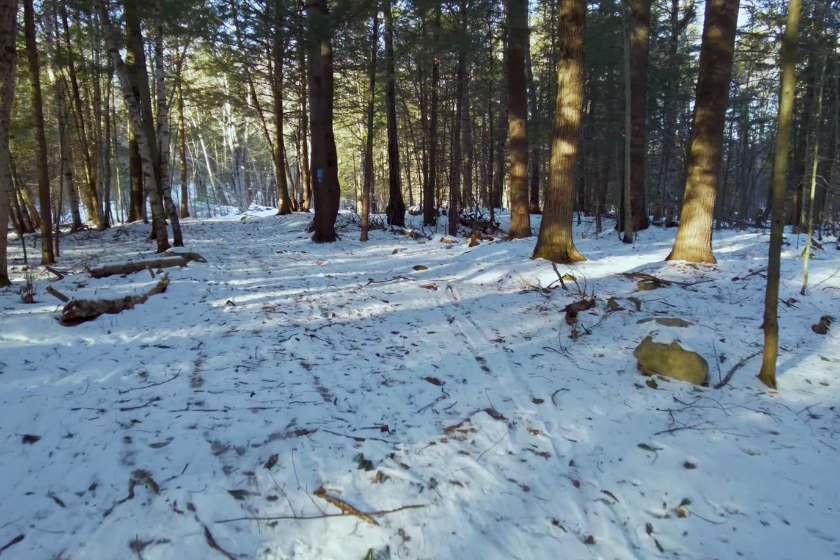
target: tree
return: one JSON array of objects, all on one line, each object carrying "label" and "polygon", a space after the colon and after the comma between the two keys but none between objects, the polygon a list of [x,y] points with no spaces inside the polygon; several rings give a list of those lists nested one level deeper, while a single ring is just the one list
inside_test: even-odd
[{"label": "tree", "polygon": [[437,222],[437,212],[435,205],[437,178],[438,124],[440,78],[440,53],[439,38],[442,15],[442,0],[434,0],[434,16],[432,38],[432,58],[431,111],[428,139],[429,143],[427,154],[428,161],[427,166],[428,171],[423,193],[424,207],[424,217],[423,222],[424,226],[434,226]]},{"label": "tree", "polygon": [[629,74],[628,85],[630,92],[629,114],[630,154],[629,176],[630,190],[630,201],[632,217],[633,231],[647,229],[649,225],[645,193],[646,174],[645,169],[646,147],[646,107],[647,101],[646,92],[650,19],[650,0],[627,0],[629,36]]},{"label": "tree", "polygon": [[273,67],[273,89],[275,130],[274,147],[274,158],[275,174],[278,190],[278,216],[292,213],[291,203],[285,169],[286,161],[284,134],[283,84],[284,78],[283,73],[286,43],[283,31],[284,11],[283,0],[275,0],[274,22]]},{"label": "tree", "polygon": [[389,201],[386,210],[387,221],[391,225],[403,227],[405,219],[405,206],[402,195],[400,168],[397,115],[396,110],[396,73],[395,69],[393,37],[394,23],[392,15],[392,0],[383,0],[384,37],[386,66],[386,102],[389,170]]},{"label": "tree", "polygon": [[715,263],[711,242],[716,192],[732,67],[739,0],[709,0],[706,4],[691,141],[688,155],[683,206],[676,240],[672,251],[666,260],[681,260],[704,263]]},{"label": "tree", "polygon": [[10,197],[14,195],[10,168],[9,135],[10,119],[14,94],[16,59],[16,46],[17,0],[0,0],[0,289],[11,285],[8,275],[7,254],[7,241]]},{"label": "tree", "polygon": [[361,208],[361,228],[360,241],[368,241],[368,236],[371,186],[373,179],[373,154],[374,124],[376,93],[376,63],[379,35],[379,26],[378,13],[375,9],[372,18],[370,48],[369,77],[369,93],[367,109],[367,131]]},{"label": "tree", "polygon": [[572,233],[572,215],[574,207],[574,188],[584,82],[584,69],[583,56],[586,4],[584,0],[560,0],[559,28],[559,54],[556,104],[553,132],[551,142],[549,175],[542,221],[537,242],[532,258],[541,258],[560,263],[571,263],[586,260],[575,248]]},{"label": "tree", "polygon": [[307,17],[309,38],[308,74],[311,142],[311,166],[314,183],[315,212],[312,228],[313,232],[312,240],[316,242],[333,242],[338,239],[334,227],[339,207],[340,197],[336,148],[333,127],[333,95],[334,91],[333,72],[333,59],[331,42],[332,30],[332,23],[326,0],[311,0],[307,5]]},{"label": "tree", "polygon": [[[36,40],[35,17],[33,0],[24,0],[24,25],[26,49],[27,53],[32,100],[31,104],[32,120],[36,138],[37,165],[39,192],[39,199],[41,210],[41,237],[42,241],[41,256],[41,264],[50,264],[55,262],[53,253],[52,232],[52,222],[50,200],[50,183],[49,174],[40,77],[40,66],[38,49]],[[2,227],[6,227],[7,223],[3,222]]]},{"label": "tree", "polygon": [[511,208],[509,237],[513,239],[531,236],[529,205],[528,172],[528,157],[526,78],[526,69],[525,60],[528,36],[528,0],[507,0],[507,62],[510,176],[510,194]]},{"label": "tree", "polygon": [[789,154],[791,124],[796,85],[796,67],[798,30],[801,7],[801,0],[789,0],[786,28],[783,40],[781,85],[772,190],[773,204],[763,328],[764,332],[764,343],[762,364],[758,378],[770,388],[776,388],[776,363],[778,355],[778,308],[781,252],[784,231],[787,166]]}]

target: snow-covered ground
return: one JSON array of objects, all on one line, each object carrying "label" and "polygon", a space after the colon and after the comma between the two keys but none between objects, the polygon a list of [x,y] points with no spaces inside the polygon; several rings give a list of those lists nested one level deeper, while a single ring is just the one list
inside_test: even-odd
[{"label": "snow-covered ground", "polygon": [[[375,231],[369,244],[358,243],[358,226],[348,226],[337,244],[315,245],[304,232],[308,216],[275,217],[266,212],[243,218],[183,222],[187,246],[209,262],[170,271],[169,290],[132,310],[72,327],[58,325],[59,302],[44,291],[48,285],[73,298],[105,298],[145,292],[157,282],[146,272],[94,281],[81,267],[151,256],[147,226],[133,225],[65,237],[58,268],[78,271],[52,283],[48,273],[36,275],[36,304],[24,305],[15,291],[0,292],[0,541],[4,559],[327,559],[400,558],[435,559],[826,559],[840,556],[840,324],[821,336],[810,329],[824,314],[840,317],[840,253],[833,242],[813,254],[810,294],[800,297],[801,267],[795,237],[789,235],[782,268],[779,392],[769,391],[755,379],[761,357],[751,358],[722,390],[659,380],[653,389],[636,370],[632,349],[648,334],[679,341],[708,359],[713,384],[760,346],[768,235],[728,231],[715,236],[716,267],[663,262],[676,232],[651,229],[628,247],[611,235],[596,240],[591,222],[575,228],[578,247],[591,261],[558,270],[575,278],[560,288],[550,262],[528,260],[535,240],[484,242],[475,248]],[[597,306],[580,317],[579,337],[573,341],[561,310],[583,292],[597,296]],[[620,272],[640,271],[687,284],[642,291]],[[22,284],[19,244],[11,240],[13,277]],[[422,506],[369,517],[340,514],[339,504],[370,513]],[[678,317],[692,324],[681,329],[641,319]]]}]

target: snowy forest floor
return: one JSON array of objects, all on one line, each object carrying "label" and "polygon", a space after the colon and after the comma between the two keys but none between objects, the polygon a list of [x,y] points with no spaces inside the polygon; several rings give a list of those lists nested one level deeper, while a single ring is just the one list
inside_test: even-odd
[{"label": "snowy forest floor", "polygon": [[[840,318],[840,252],[832,241],[813,254],[809,295],[799,296],[802,274],[795,236],[788,234],[781,269],[779,392],[769,391],[755,379],[761,356],[748,360],[721,390],[659,379],[649,385],[636,370],[632,350],[649,333],[697,351],[708,360],[713,385],[735,365],[760,350],[768,234],[725,231],[715,235],[716,267],[664,262],[676,230],[650,229],[629,247],[610,235],[595,240],[591,222],[576,228],[576,243],[589,262],[558,270],[577,279],[560,288],[550,262],[528,260],[536,239],[450,244],[374,231],[370,243],[358,243],[358,225],[346,226],[338,243],[316,246],[304,231],[308,216],[275,217],[263,212],[243,218],[183,221],[186,244],[209,262],[168,270],[172,282],[166,292],[133,309],[68,328],[58,325],[59,302],[44,291],[49,284],[72,298],[108,298],[144,292],[156,283],[147,272],[93,280],[82,267],[152,256],[147,226],[138,224],[64,237],[58,268],[79,271],[57,282],[46,272],[35,277],[36,304],[23,305],[16,290],[0,291],[0,546],[3,559],[319,559],[695,559],[840,558],[840,323],[821,336],[810,329],[826,314]],[[573,341],[562,310],[583,292],[597,296],[597,306],[580,316],[579,337]],[[682,283],[645,292],[620,272],[644,272]],[[24,282],[19,242],[12,238],[10,259],[16,286]],[[420,506],[371,517],[339,514],[344,503],[364,513]],[[692,324],[679,329],[643,319],[680,318]],[[315,494],[322,486],[336,502]],[[613,296],[621,309],[606,305]]]}]

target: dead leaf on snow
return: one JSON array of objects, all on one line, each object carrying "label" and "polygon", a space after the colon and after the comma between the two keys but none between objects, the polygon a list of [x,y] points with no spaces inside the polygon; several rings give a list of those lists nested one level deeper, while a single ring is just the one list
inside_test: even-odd
[{"label": "dead leaf on snow", "polygon": [[277,464],[278,460],[278,453],[277,455],[276,453],[271,455],[264,465],[264,468],[269,470]]}]

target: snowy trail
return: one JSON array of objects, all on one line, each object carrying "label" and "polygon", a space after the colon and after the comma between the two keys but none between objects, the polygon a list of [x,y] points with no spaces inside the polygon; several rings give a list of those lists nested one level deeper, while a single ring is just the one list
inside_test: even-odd
[{"label": "snowy trail", "polygon": [[[840,447],[840,330],[819,337],[809,329],[824,314],[838,314],[840,256],[833,245],[815,257],[810,296],[798,296],[800,265],[792,246],[783,261],[782,349],[779,393],[769,393],[753,379],[759,361],[749,362],[722,391],[662,381],[654,391],[636,371],[632,350],[646,334],[669,335],[705,356],[717,381],[716,355],[723,373],[759,348],[763,277],[751,273],[763,266],[767,236],[726,231],[714,243],[720,265],[706,268],[663,263],[674,232],[647,231],[637,245],[627,248],[613,238],[581,239],[579,247],[592,261],[562,270],[599,299],[596,309],[581,315],[582,335],[573,341],[561,310],[576,297],[560,289],[542,290],[557,279],[548,262],[527,260],[534,240],[484,243],[478,247],[404,238],[377,230],[369,244],[358,244],[356,229],[331,246],[309,243],[304,215],[184,222],[185,239],[209,262],[171,271],[171,288],[133,310],[70,328],[58,326],[43,276],[36,281],[39,304],[23,306],[12,292],[0,293],[0,442],[0,547],[21,533],[25,538],[2,552],[4,558],[99,559],[103,558],[190,559],[225,558],[212,542],[237,559],[362,559],[371,549],[382,558],[743,558],[840,557],[840,486],[835,479]],[[148,254],[142,225],[66,239],[61,266],[112,261]],[[114,297],[146,290],[155,281],[143,274],[97,280],[80,273],[51,284],[73,298]],[[366,512],[424,506],[377,517],[378,527],[353,516],[301,519],[340,511],[313,493],[322,486],[332,495]],[[698,285],[643,291],[617,273],[639,270]],[[676,316],[693,324],[680,329],[640,320]],[[614,296],[624,309],[609,311],[607,298]],[[25,433],[40,438],[24,445]]]}]

